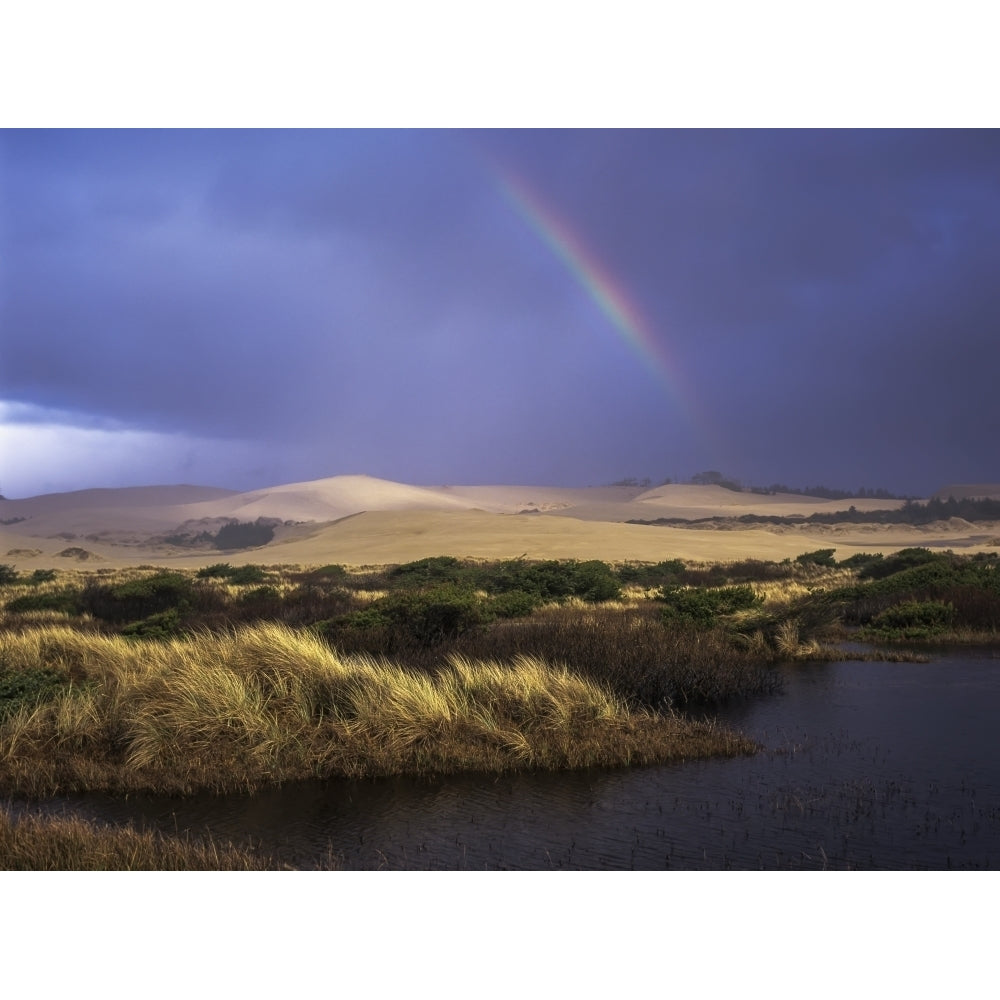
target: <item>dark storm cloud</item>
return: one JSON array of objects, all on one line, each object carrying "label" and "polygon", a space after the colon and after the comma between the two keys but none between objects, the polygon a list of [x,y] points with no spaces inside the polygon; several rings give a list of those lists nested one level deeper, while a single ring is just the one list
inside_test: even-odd
[{"label": "dark storm cloud", "polygon": [[[205,132],[7,132],[0,139],[3,191],[2,361],[0,397],[148,431],[262,442],[255,475],[312,477],[353,470],[415,481],[537,480],[596,483],[624,475],[681,476],[713,466],[750,481],[874,485],[925,493],[951,478],[1000,479],[994,451],[1000,413],[991,384],[997,370],[1000,252],[1000,143],[995,132]],[[517,175],[584,245],[641,313],[675,367],[671,374],[708,418],[689,413],[625,342],[575,277],[500,194],[499,172]]]}]

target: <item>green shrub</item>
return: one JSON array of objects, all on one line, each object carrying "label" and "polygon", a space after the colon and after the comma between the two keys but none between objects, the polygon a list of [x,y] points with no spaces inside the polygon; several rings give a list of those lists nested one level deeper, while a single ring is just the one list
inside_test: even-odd
[{"label": "green shrub", "polygon": [[197,571],[196,577],[201,579],[216,578],[230,578],[236,571],[235,567],[227,563],[218,563],[201,569]]},{"label": "green shrub", "polygon": [[815,565],[825,567],[832,567],[836,566],[836,561],[834,558],[835,548],[817,550],[801,554],[794,559],[796,563],[802,565]]},{"label": "green shrub", "polygon": [[943,633],[953,625],[956,611],[952,605],[937,601],[907,601],[889,608],[875,616],[866,630],[866,634],[881,633],[885,637],[910,639],[927,638]]},{"label": "green shrub", "polygon": [[859,574],[859,579],[879,580],[906,570],[931,563],[947,561],[944,553],[935,553],[926,548],[918,547],[904,548],[898,552],[887,557],[874,560],[868,565],[863,568]]},{"label": "green shrub", "polygon": [[76,588],[65,587],[61,589],[40,593],[33,593],[25,594],[6,603],[6,610],[19,613],[35,611],[54,611],[72,615],[80,614],[83,609],[80,590]]},{"label": "green shrub", "polygon": [[606,563],[598,560],[591,560],[576,564],[575,568],[573,594],[587,601],[598,602],[618,599],[621,595],[621,589],[617,577]]},{"label": "green shrub", "polygon": [[333,635],[338,628],[345,628],[355,630],[368,630],[392,626],[392,619],[387,611],[374,605],[340,616],[333,620],[317,622],[316,627],[327,636]]},{"label": "green shrub", "polygon": [[421,590],[405,590],[391,593],[361,610],[342,616],[323,626],[323,631],[332,638],[337,629],[365,630],[390,628],[398,636],[422,646],[430,646],[447,639],[454,638],[493,619],[493,609],[469,588],[449,583],[444,583]]},{"label": "green shrub", "polygon": [[308,578],[312,581],[333,581],[340,582],[346,580],[349,575],[345,567],[338,564],[330,564],[313,570],[308,574]]},{"label": "green shrub", "polygon": [[35,569],[32,573],[24,582],[33,585],[37,585],[41,583],[53,581],[56,577],[56,571],[53,569]]},{"label": "green shrub", "polygon": [[245,605],[280,604],[282,597],[281,592],[273,586],[269,585],[264,585],[253,589],[241,595],[240,602]]},{"label": "green shrub", "polygon": [[620,596],[620,581],[607,564],[598,560],[580,562],[573,560],[560,561],[552,560],[533,562],[518,559],[501,562],[487,574],[480,574],[478,584],[492,593],[519,591],[534,595],[543,602],[575,596],[592,601],[610,600]]},{"label": "green shrub", "polygon": [[761,599],[748,584],[712,589],[666,587],[662,588],[658,597],[667,604],[661,615],[666,623],[685,622],[701,628],[709,628],[714,625],[717,617],[748,609],[762,603]]},{"label": "green shrub", "polygon": [[33,668],[17,670],[6,670],[0,667],[0,719],[15,712],[23,706],[28,706],[52,699],[68,682],[68,678],[58,671],[50,668]]},{"label": "green shrub", "polygon": [[420,644],[428,645],[457,636],[488,621],[489,616],[482,602],[473,591],[450,584],[442,584],[422,591],[392,594],[376,602],[394,625],[403,629]]},{"label": "green shrub", "polygon": [[660,562],[654,565],[632,564],[628,563],[621,566],[618,570],[616,575],[622,583],[646,586],[655,586],[678,578],[685,570],[685,563],[679,559],[674,559]]},{"label": "green shrub", "polygon": [[840,567],[856,569],[860,571],[866,570],[871,566],[882,561],[884,557],[882,553],[856,553],[851,556],[839,562]]},{"label": "green shrub", "polygon": [[253,564],[247,564],[247,565],[235,568],[228,578],[229,582],[234,585],[244,585],[263,582],[269,577],[263,567]]},{"label": "green shrub", "polygon": [[489,613],[494,617],[504,619],[523,617],[530,615],[540,603],[537,595],[530,594],[524,591],[515,590],[499,594],[490,598],[486,606]]},{"label": "green shrub", "polygon": [[134,622],[174,608],[182,611],[190,608],[194,597],[193,583],[188,577],[176,572],[160,572],[153,575],[114,585],[89,584],[82,592],[81,601],[82,607],[96,617],[111,622]]},{"label": "green shrub", "polygon": [[0,564],[0,585],[10,584],[16,582],[19,578],[19,573],[13,565],[9,564]]},{"label": "green shrub", "polygon": [[389,579],[400,586],[409,587],[421,587],[437,583],[458,583],[469,579],[471,573],[470,568],[452,556],[436,556],[422,559],[394,567],[389,573]]},{"label": "green shrub", "polygon": [[133,623],[122,628],[121,634],[130,638],[136,638],[160,640],[170,639],[181,632],[181,620],[179,611],[173,608],[166,611],[152,615],[138,622]]}]

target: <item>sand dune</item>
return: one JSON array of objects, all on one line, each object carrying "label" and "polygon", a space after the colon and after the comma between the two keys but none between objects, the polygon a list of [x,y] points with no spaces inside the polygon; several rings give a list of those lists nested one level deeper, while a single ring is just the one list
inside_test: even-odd
[{"label": "sand dune", "polygon": [[835,547],[840,557],[859,550],[889,551],[908,545],[935,545],[972,551],[995,546],[999,528],[957,521],[923,528],[858,524],[745,526],[736,521],[686,528],[624,523],[661,518],[739,517],[744,514],[804,515],[854,506],[860,510],[899,506],[902,501],[833,501],[787,494],[771,496],[737,493],[715,486],[668,485],[660,487],[414,486],[353,474],[241,493],[189,485],[84,491],[0,502],[0,560],[28,568],[84,562],[117,565],[148,563],[197,566],[220,560],[220,551],[209,547],[193,549],[164,544],[165,534],[212,532],[228,518],[251,521],[263,516],[283,522],[269,546],[224,555],[231,562],[382,564],[441,554],[472,557],[589,558],[620,560],[786,558],[820,547]]},{"label": "sand dune", "polygon": [[468,509],[471,505],[457,497],[452,498],[438,490],[392,482],[362,475],[345,475],[306,482],[281,485],[208,502],[191,505],[189,512],[192,517],[233,517],[246,521],[264,517],[298,521],[330,521],[368,510],[444,509],[449,510]]}]

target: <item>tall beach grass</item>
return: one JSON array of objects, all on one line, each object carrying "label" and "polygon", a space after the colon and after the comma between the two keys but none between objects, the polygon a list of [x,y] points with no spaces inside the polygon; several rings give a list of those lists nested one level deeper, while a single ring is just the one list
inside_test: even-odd
[{"label": "tall beach grass", "polygon": [[0,790],[8,794],[47,795],[74,790],[190,792],[200,789],[231,791],[314,777],[570,768],[643,764],[708,755],[752,752],[752,742],[714,725],[628,708],[604,686],[536,656],[516,655],[506,663],[451,654],[435,672],[409,670],[389,660],[361,654],[340,655],[314,634],[270,622],[154,643],[79,631],[56,625],[0,634],[0,660],[6,672],[54,670],[62,684],[0,716]]}]

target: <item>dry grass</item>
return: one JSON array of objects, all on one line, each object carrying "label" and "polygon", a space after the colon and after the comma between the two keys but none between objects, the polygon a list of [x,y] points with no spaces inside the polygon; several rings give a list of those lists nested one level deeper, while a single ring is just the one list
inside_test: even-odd
[{"label": "dry grass", "polygon": [[138,831],[129,825],[122,828],[99,825],[74,817],[48,817],[37,815],[14,817],[0,808],[0,871],[79,871],[246,870],[265,870],[276,866],[250,849],[217,842],[210,837],[193,839],[179,836],[167,836],[151,831]]},{"label": "dry grass", "polygon": [[804,659],[813,658],[820,654],[821,650],[820,644],[815,640],[811,640],[804,642],[800,639],[800,628],[798,622],[794,620],[786,620],[779,625],[775,633],[774,642],[777,652],[782,656],[794,659]]},{"label": "dry grass", "polygon": [[552,769],[651,763],[699,756],[752,752],[750,741],[714,726],[625,708],[602,687],[536,657],[518,656],[508,664],[452,656],[437,673],[410,671],[381,658],[338,655],[312,634],[271,623],[165,642],[139,642],[55,626],[0,635],[0,660],[8,670],[57,669],[69,681],[50,701],[21,707],[0,722],[0,788],[10,793],[41,795],[73,790],[189,792],[200,788],[227,791],[314,777],[541,768]]}]

